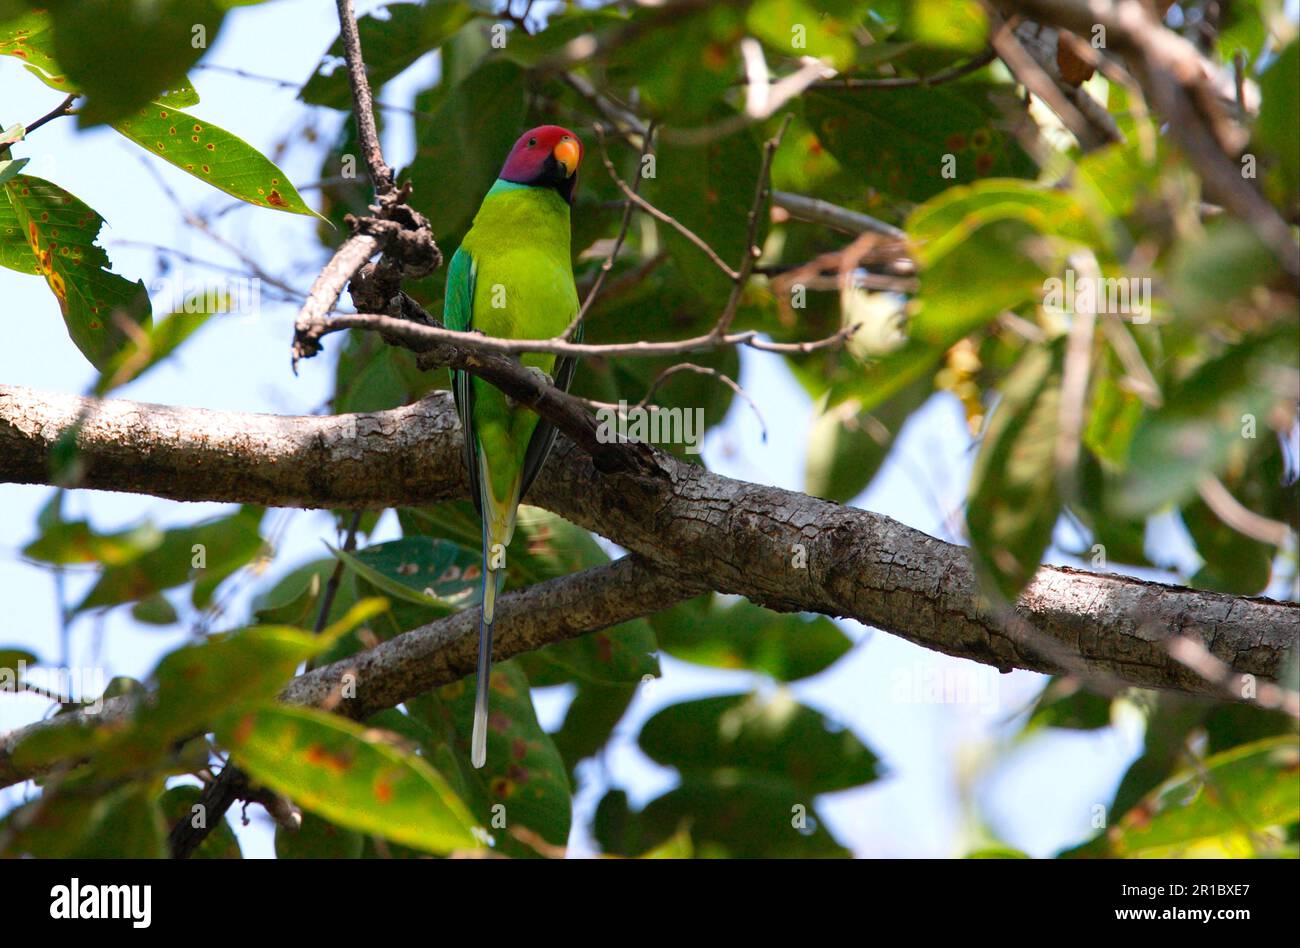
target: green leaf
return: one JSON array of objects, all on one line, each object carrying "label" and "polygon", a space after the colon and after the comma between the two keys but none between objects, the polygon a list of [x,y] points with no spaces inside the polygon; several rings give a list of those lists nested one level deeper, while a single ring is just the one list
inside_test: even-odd
[{"label": "green leaf", "polygon": [[679,787],[651,801],[635,819],[639,827],[638,853],[660,847],[681,832],[684,827],[690,827],[691,840],[701,855],[748,859],[769,858],[841,858],[850,855],[829,832],[809,800],[782,784],[775,785],[758,781],[741,783],[715,782],[688,775]]},{"label": "green leaf", "polygon": [[842,0],[823,0],[816,4],[802,0],[758,0],[748,10],[745,23],[751,32],[774,51],[788,57],[812,56],[842,70],[853,62],[857,47],[853,34],[857,24],[852,17],[856,4]]},{"label": "green leaf", "polygon": [[[736,43],[745,33],[746,27],[740,11],[727,4],[709,4],[697,7],[674,18],[669,29],[660,24],[639,31],[631,41],[616,48],[608,64],[607,80],[615,86],[635,86],[646,111],[681,128],[716,116],[723,99],[741,73]],[[633,12],[632,24],[660,16],[663,11],[640,7]]]},{"label": "green leaf", "polygon": [[400,540],[374,545],[356,553],[330,548],[332,553],[381,593],[427,608],[431,617],[448,615],[469,602],[482,579],[477,555],[454,544],[423,537],[408,537]]},{"label": "green leaf", "polygon": [[1267,426],[1271,407],[1287,398],[1287,372],[1293,372],[1297,354],[1294,330],[1286,326],[1241,341],[1205,364],[1166,394],[1165,406],[1144,418],[1133,439],[1126,470],[1116,485],[1111,511],[1120,516],[1141,516],[1155,512],[1169,503],[1182,504],[1194,495],[1201,478],[1222,473],[1234,455],[1247,453],[1255,438],[1272,437]]},{"label": "green leaf", "polygon": [[609,741],[615,728],[636,694],[638,686],[631,684],[610,685],[583,680],[578,682],[575,695],[567,710],[562,726],[553,736],[554,744],[572,773],[579,762],[598,753]]},{"label": "green leaf", "polygon": [[952,186],[990,177],[1033,178],[1034,165],[1012,136],[1002,130],[1003,106],[1012,108],[1013,90],[1009,86],[971,81],[940,86],[873,90],[813,89],[804,95],[805,116],[823,144],[844,167],[856,169],[863,186],[873,187],[894,198],[923,201]]},{"label": "green leaf", "polygon": [[1111,699],[1084,689],[1076,679],[1053,677],[1038,698],[1022,733],[1029,734],[1040,728],[1057,728],[1073,730],[1095,730],[1111,726]]},{"label": "green leaf", "polygon": [[[652,653],[657,649],[652,630],[645,620],[634,621],[564,642],[554,643],[519,658],[534,686],[552,685],[577,680],[610,683],[639,681],[647,675],[657,675],[660,669]],[[525,505],[520,508],[515,537],[507,556],[508,579],[507,589],[566,575],[609,562],[609,557],[603,552],[590,533],[549,512]],[[402,510],[400,516],[405,534],[422,533],[459,544],[476,564],[482,555],[474,551],[481,542],[481,524],[472,504],[464,502],[420,510]],[[468,604],[478,604],[472,596]]]},{"label": "green leaf", "polygon": [[109,359],[93,389],[95,396],[100,397],[142,375],[172,354],[183,343],[206,324],[211,316],[231,312],[234,298],[223,291],[210,291],[194,295],[178,310],[174,311],[164,319],[154,323],[137,337],[129,339],[123,347]]},{"label": "green leaf", "polygon": [[1295,140],[1296,129],[1300,126],[1300,41],[1292,40],[1270,65],[1260,78],[1261,104],[1254,135],[1255,143],[1271,154],[1276,164],[1267,181],[1269,193],[1280,207],[1292,211],[1300,197],[1300,157]]},{"label": "green leaf", "polygon": [[154,700],[141,706],[128,727],[107,735],[97,735],[92,749],[97,751],[96,770],[105,776],[153,766],[174,742],[201,733],[224,714],[239,711],[274,697],[293,675],[296,667],[331,644],[331,635],[316,636],[293,629],[263,626],[253,627],[183,647],[163,657],[153,675],[158,685]]},{"label": "green leaf", "polygon": [[1092,452],[1085,449],[1080,454],[1077,477],[1078,498],[1071,508],[1091,532],[1093,542],[1090,549],[1079,554],[1090,560],[1093,566],[1105,569],[1116,562],[1148,567],[1155,566],[1146,555],[1146,517],[1125,518],[1114,514],[1108,499],[1114,488],[1113,478],[1107,476],[1103,466]]},{"label": "green leaf", "polygon": [[23,549],[23,556],[42,562],[60,565],[87,563],[99,563],[110,566],[127,563],[158,547],[163,540],[163,533],[147,522],[122,531],[106,534],[98,533],[85,521],[60,521],[44,529],[42,534]]},{"label": "green leaf", "polygon": [[291,798],[294,802],[342,827],[373,834],[435,854],[479,848],[470,814],[445,781],[426,761],[411,753],[397,749],[358,724],[319,710],[270,705],[231,717],[218,726],[217,735],[241,767],[261,783]]},{"label": "green leaf", "polygon": [[992,414],[976,459],[966,515],[976,567],[985,583],[1012,603],[1036,572],[1061,510],[1056,484],[1055,455],[1058,426],[1062,345],[1030,347],[1004,382],[1001,400]]},{"label": "green leaf", "polygon": [[54,0],[48,3],[52,28],[54,57],[75,86],[88,96],[78,115],[81,126],[116,121],[182,83],[189,68],[197,62],[216,39],[227,4],[209,0]]},{"label": "green leaf", "polygon": [[[357,24],[370,86],[377,93],[382,86],[429,52],[438,48],[471,18],[473,12],[468,4],[459,2],[429,2],[425,3],[391,3],[382,8],[388,15],[383,19],[372,13],[359,18]],[[352,96],[345,66],[340,64],[330,72],[327,67],[345,56],[341,39],[336,39],[300,92],[298,97],[306,102],[346,110],[352,109]]]},{"label": "green leaf", "polygon": [[192,600],[200,608],[208,603],[217,585],[237,569],[249,562],[263,550],[264,544],[259,532],[263,510],[250,507],[230,516],[217,519],[195,526],[166,531],[157,546],[130,560],[106,568],[95,585],[75,608],[74,612],[115,605],[148,597],[162,590],[181,585],[193,579],[195,583]]},{"label": "green leaf", "polygon": [[1009,308],[1044,299],[1051,285],[1045,279],[1049,274],[1028,250],[1048,233],[1065,239],[1055,254],[1062,259],[1066,250],[1078,245],[1097,246],[1103,240],[1084,207],[1067,192],[1042,188],[1032,183],[998,179],[950,189],[918,208],[908,220],[907,230],[916,247],[921,271],[920,306],[908,326],[911,337],[944,349]]},{"label": "green leaf", "polygon": [[849,399],[827,410],[825,401],[809,432],[805,464],[805,493],[846,504],[865,490],[883,463],[908,417],[925,402],[933,391],[932,383],[925,379],[906,388],[896,397],[887,400],[873,413],[861,411],[857,399]]},{"label": "green leaf", "polygon": [[21,662],[29,666],[37,664],[39,660],[35,654],[25,649],[11,648],[0,648],[0,678],[6,673],[16,676],[18,665]]},{"label": "green leaf", "polygon": [[496,176],[516,138],[524,131],[526,100],[523,71],[516,65],[504,59],[489,60],[453,89],[431,120],[424,125],[408,175],[416,193],[431,196],[426,210],[435,234],[463,234]]},{"label": "green leaf", "polygon": [[1199,497],[1182,508],[1181,519],[1195,542],[1197,553],[1205,563],[1191,578],[1190,586],[1242,596],[1261,595],[1268,585],[1272,571],[1274,547],[1243,535],[1223,522]]},{"label": "green leaf", "polygon": [[571,825],[571,792],[567,767],[551,737],[540,726],[533,706],[529,681],[518,660],[493,665],[485,768],[473,769],[468,759],[477,676],[470,676],[407,704],[415,717],[429,728],[440,750],[431,758],[440,771],[462,789],[462,796],[482,826],[493,828],[496,847],[511,854],[527,854],[531,850],[515,845],[492,818],[500,812],[493,807],[503,804],[508,815],[507,826],[525,826],[553,845],[566,845]]},{"label": "green leaf", "polygon": [[179,617],[174,607],[164,596],[158,594],[134,604],[131,611],[132,617],[139,622],[152,625],[163,626],[173,625],[179,621]]},{"label": "green leaf", "polygon": [[1112,350],[1108,349],[1106,358],[1094,367],[1090,404],[1081,440],[1097,457],[1113,469],[1121,465],[1127,456],[1135,433],[1144,411],[1142,401],[1134,392],[1121,386],[1119,381],[1125,374]]},{"label": "green leaf", "polygon": [[34,254],[25,236],[16,211],[6,196],[4,200],[0,200],[0,266],[26,274],[38,275],[42,273],[40,262]]},{"label": "green leaf", "polygon": [[96,368],[102,368],[126,343],[128,336],[119,321],[145,329],[150,323],[150,304],[143,282],[134,283],[111,271],[108,255],[95,243],[104,219],[67,191],[41,179],[21,174],[3,184],[20,235],[25,235],[30,253],[58,302],[73,342]]},{"label": "green leaf", "polygon": [[78,91],[74,84],[70,82],[53,56],[54,34],[50,27],[49,15],[43,11],[28,13],[0,24],[0,54],[16,58],[25,64],[29,72],[46,85],[67,94]]},{"label": "green leaf", "polygon": [[684,774],[706,775],[738,785],[779,781],[807,805],[815,795],[848,789],[877,779],[877,757],[848,729],[830,730],[822,714],[795,701],[788,693],[782,692],[765,702],[756,695],[736,694],[689,701],[665,707],[644,724],[638,740],[643,751],[660,765],[676,767]]},{"label": "green leaf", "polygon": [[512,30],[503,49],[495,53],[509,58],[522,66],[531,67],[554,54],[567,44],[588,34],[594,34],[606,27],[615,29],[628,24],[628,16],[616,7],[606,6],[593,9],[570,7],[559,10],[548,16],[545,29],[529,35],[520,30]]},{"label": "green leaf", "polygon": [[[745,254],[749,211],[753,204],[756,183],[761,161],[760,147],[754,135],[747,131],[695,148],[665,143],[656,150],[656,177],[643,183],[652,202],[703,239],[732,270],[738,268]],[[665,246],[682,274],[685,284],[702,298],[712,300],[725,299],[732,283],[698,247],[666,224],[658,229]],[[755,243],[763,245],[765,230],[761,225]],[[770,214],[762,208],[760,222],[766,222]]]},{"label": "green leaf", "polygon": [[1205,759],[1198,766],[1172,777],[1125,815],[1121,821],[1096,840],[1067,854],[1076,856],[1141,857],[1232,856],[1254,855],[1260,851],[1263,829],[1293,825],[1300,817],[1300,751],[1292,734],[1243,745]]},{"label": "green leaf", "polygon": [[112,127],[125,137],[146,150],[216,188],[250,204],[315,217],[283,171],[249,144],[226,130],[167,105],[154,102],[145,107],[112,123]]},{"label": "green leaf", "polygon": [[275,835],[275,851],[277,859],[360,859],[365,839],[363,834],[334,824],[312,813],[304,813],[301,826],[295,831],[286,830],[283,826],[277,825]]},{"label": "green leaf", "polygon": [[909,34],[924,46],[975,53],[983,49],[988,43],[989,27],[984,8],[972,0],[912,0],[907,9],[907,29]]},{"label": "green leaf", "polygon": [[[1249,69],[1269,39],[1268,15],[1274,12],[1261,10],[1261,0],[1236,0],[1222,9],[1220,21],[1217,25],[1217,49],[1221,62],[1231,63],[1239,50],[1245,57],[1245,66]],[[1272,0],[1264,0],[1272,7]]]},{"label": "green leaf", "polygon": [[[81,785],[67,788],[49,789],[40,798],[14,810],[0,826],[1,856],[31,855],[38,858],[119,859],[165,858],[166,827],[157,800],[159,788],[150,781],[130,783],[107,791]],[[11,840],[5,829],[10,827],[15,831]]]},{"label": "green leaf", "polygon": [[815,795],[845,789],[874,780],[878,774],[876,757],[847,730],[830,730],[820,714],[796,703],[784,689],[766,703],[754,695],[733,695],[690,701],[663,709],[645,724],[639,739],[642,749],[658,763],[678,768],[682,783],[635,814],[629,811],[623,791],[610,791],[598,806],[593,828],[605,852],[637,855],[660,846],[687,828],[699,855],[746,858],[847,856],[846,852],[826,830],[814,807]]},{"label": "green leaf", "polygon": [[651,620],[657,638],[664,651],[676,658],[702,665],[728,669],[746,669],[766,673],[779,681],[790,682],[822,672],[850,650],[851,642],[833,621],[825,617],[773,612],[745,600],[727,603],[710,594],[657,614]]}]

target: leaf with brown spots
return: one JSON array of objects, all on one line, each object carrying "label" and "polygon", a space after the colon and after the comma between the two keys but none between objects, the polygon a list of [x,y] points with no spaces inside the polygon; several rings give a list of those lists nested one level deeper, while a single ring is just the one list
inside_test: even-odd
[{"label": "leaf with brown spots", "polygon": [[7,198],[0,202],[0,266],[23,273],[38,275],[42,272],[39,264],[22,232],[16,212]]},{"label": "leaf with brown spots", "polygon": [[[20,239],[26,243],[29,257],[55,294],[72,340],[92,364],[100,370],[127,344],[126,324],[147,328],[151,321],[150,303],[143,282],[134,283],[111,271],[107,253],[95,243],[104,219],[75,197],[47,180],[20,174],[4,183],[8,213],[0,213],[0,246],[13,247],[7,229],[17,224]],[[17,254],[12,250],[0,250],[0,258],[13,269],[26,270],[9,261]]]},{"label": "leaf with brown spots", "polygon": [[[730,267],[737,267],[744,256],[748,230],[748,215],[761,162],[761,148],[756,136],[747,130],[697,148],[665,143],[657,149],[658,176],[643,183],[651,189],[650,199],[709,244]],[[704,300],[724,299],[732,284],[696,246],[671,228],[662,229],[665,248],[679,268],[687,285]],[[769,214],[763,210],[755,243],[763,246]]]},{"label": "leaf with brown spots", "polygon": [[249,144],[226,130],[179,110],[164,102],[154,102],[137,112],[112,124],[114,129],[144,149],[218,189],[250,204],[316,217],[314,210],[308,207],[283,171]]},{"label": "leaf with brown spots", "polygon": [[767,700],[757,694],[726,695],[682,702],[660,710],[642,727],[637,743],[654,762],[677,769],[682,780],[676,788],[649,802],[640,813],[631,813],[624,799],[610,795],[599,807],[595,823],[596,834],[605,851],[634,856],[666,842],[688,823],[695,846],[709,852],[741,858],[831,857],[848,854],[828,831],[815,806],[817,796],[863,786],[877,779],[881,772],[876,755],[849,730],[834,727],[820,712],[799,703],[783,689]]},{"label": "leaf with brown spots", "polygon": [[28,71],[49,87],[68,93],[77,91],[75,86],[64,73],[52,54],[54,35],[50,29],[48,15],[43,12],[32,12],[0,24],[0,55],[10,56],[26,64]]},{"label": "leaf with brown spots", "polygon": [[[529,680],[516,660],[495,664],[492,673],[487,762],[480,771],[470,767],[468,754],[472,726],[475,680],[472,676],[407,703],[411,716],[429,728],[433,763],[456,785],[478,819],[490,828],[495,806],[504,805],[508,827],[523,827],[553,845],[564,846],[571,826],[571,789],[565,764],[550,735],[541,728],[533,706]],[[497,828],[491,830],[497,850],[513,855],[537,855],[535,851]]]},{"label": "leaf with brown spots", "polygon": [[1241,745],[1208,757],[1167,780],[1111,827],[1089,842],[1060,855],[1076,857],[1139,857],[1158,858],[1263,856],[1286,853],[1281,841],[1300,816],[1300,750],[1292,733]]},{"label": "leaf with brown spots", "polygon": [[1033,178],[1036,167],[1006,128],[1007,115],[1016,115],[1017,105],[1011,85],[970,80],[943,86],[871,90],[812,89],[804,98],[805,117],[824,146],[843,166],[859,173],[862,183],[894,199],[923,201],[952,186],[990,177]]},{"label": "leaf with brown spots", "polygon": [[217,725],[216,734],[238,764],[259,782],[287,796],[304,809],[317,814],[342,827],[372,834],[436,854],[479,848],[469,811],[439,774],[421,757],[390,745],[380,733],[319,710],[270,704],[249,712],[231,716]]}]

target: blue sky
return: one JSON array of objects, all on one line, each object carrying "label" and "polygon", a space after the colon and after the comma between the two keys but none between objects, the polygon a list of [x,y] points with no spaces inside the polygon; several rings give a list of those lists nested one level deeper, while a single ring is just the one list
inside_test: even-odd
[{"label": "blue sky", "polygon": [[[985,822],[1012,844],[1042,856],[1087,836],[1090,806],[1105,802],[1140,744],[1140,724],[1128,715],[1115,727],[1092,733],[1051,732],[1017,742],[1018,718],[1044,684],[1044,677],[1019,671],[1009,675],[932,652],[850,621],[841,625],[858,646],[828,672],[793,687],[796,696],[850,728],[883,758],[889,775],[867,788],[825,798],[820,805],[837,837],[860,856],[957,856],[982,840],[978,827]],[[158,244],[230,267],[241,265],[229,253],[181,223],[177,209],[156,183],[161,176],[189,208],[224,208],[234,201],[151,157],[110,131],[77,132],[73,120],[48,124],[14,152],[33,159],[26,172],[53,180],[98,210],[110,222],[101,237],[119,273],[152,282],[158,254],[137,244]],[[258,317],[215,319],[175,358],[119,392],[120,397],[171,404],[281,413],[318,411],[329,395],[332,372],[325,358],[306,363],[297,379],[288,370],[294,307],[264,297]],[[889,461],[857,504],[952,541],[947,524],[958,521],[973,452],[959,404],[939,395],[910,420]],[[763,444],[754,415],[741,402],[706,442],[704,457],[715,471],[749,480],[800,490],[806,434],[814,407],[774,356],[745,352],[741,380],[765,417],[771,436]],[[637,806],[671,786],[675,775],[641,756],[633,741],[640,724],[662,706],[690,697],[772,686],[758,675],[708,670],[665,659],[665,677],[643,688],[602,762],[585,764],[576,805],[580,824],[610,783],[625,787]],[[301,82],[337,33],[329,4],[284,0],[233,12],[206,62]],[[8,332],[0,356],[0,382],[63,392],[84,392],[95,374],[69,341],[54,300],[40,279],[0,270]],[[33,536],[35,514],[50,496],[44,488],[0,485],[0,602],[7,604],[0,644],[26,646],[49,658],[57,656],[58,624],[51,573],[22,561],[20,550]],[[266,150],[309,118],[326,134],[338,126],[336,114],[304,109],[290,90],[208,68],[192,75],[203,102],[191,111]],[[242,207],[220,217],[219,229],[268,270],[305,289],[323,258],[309,219]],[[72,663],[106,665],[106,675],[145,676],[161,656],[188,636],[182,626],[161,631],[135,625],[122,613],[74,624]],[[226,625],[244,620],[250,595],[294,567],[325,552],[321,541],[335,539],[330,518],[323,513],[272,511],[264,525],[283,530],[273,564],[232,598]],[[148,517],[161,527],[186,524],[229,508],[87,491],[70,495],[67,515],[89,517],[100,530],[118,529]],[[60,98],[7,59],[0,62],[5,125],[36,118]],[[951,704],[896,699],[935,675],[978,698]],[[296,183],[315,180],[319,148],[298,138],[279,162]],[[31,696],[0,695],[0,731],[37,719],[47,706]],[[402,105],[436,74],[436,60],[428,56],[383,93],[385,101]],[[387,149],[390,162],[401,166],[411,152],[410,124],[401,115],[389,114]],[[271,854],[269,825],[255,806],[252,825],[240,831],[247,856]],[[543,724],[558,727],[569,697],[564,688],[537,694]],[[1168,558],[1186,565],[1187,547],[1171,529],[1153,536]],[[215,279],[222,273],[178,262],[172,277]],[[94,574],[75,572],[68,579],[68,596],[74,600],[91,584]],[[21,799],[22,790],[0,791],[0,811]],[[391,514],[375,539],[396,535]],[[575,852],[590,844],[575,831]]]}]

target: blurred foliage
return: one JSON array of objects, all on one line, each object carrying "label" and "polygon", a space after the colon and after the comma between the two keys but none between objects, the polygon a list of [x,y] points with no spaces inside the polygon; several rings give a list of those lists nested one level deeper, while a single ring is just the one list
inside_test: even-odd
[{"label": "blurred foliage", "polygon": [[[595,280],[619,226],[623,198],[601,160],[738,268],[743,258],[765,140],[791,121],[771,168],[771,185],[906,229],[905,252],[764,203],[755,225],[760,267],[740,298],[736,324],[784,342],[813,340],[855,323],[853,344],[782,360],[815,407],[807,432],[772,432],[806,448],[805,490],[847,504],[869,489],[908,420],[933,399],[954,399],[978,437],[964,525],[989,595],[1014,599],[1045,555],[1075,555],[1091,568],[1159,567],[1166,578],[1234,595],[1288,594],[1297,572],[1294,551],[1242,531],[1203,485],[1216,479],[1239,506],[1273,523],[1300,528],[1295,435],[1297,290],[1251,228],[1209,209],[1187,162],[1126,88],[1095,78],[1082,90],[1108,112],[1124,139],[1088,152],[1026,98],[1001,63],[961,70],[988,46],[985,7],[970,0],[755,0],[586,9],[571,5],[528,18],[531,33],[472,2],[391,3],[363,15],[359,27],[375,98],[416,63],[430,76],[407,119],[414,124],[415,156],[399,174],[450,258],[521,128],[552,121],[578,130],[587,151],[573,219],[573,261],[581,291]],[[852,644],[831,618],[779,613],[714,594],[496,666],[486,770],[468,764],[473,678],[447,685],[358,723],[272,701],[297,668],[346,658],[478,601],[480,526],[468,502],[396,511],[399,539],[369,541],[382,512],[366,512],[354,550],[334,542],[330,555],[300,564],[276,562],[274,523],[256,507],[164,529],[146,521],[105,529],[67,514],[61,490],[42,513],[23,556],[56,571],[94,568],[95,580],[67,620],[124,608],[143,626],[193,631],[144,683],[115,678],[103,697],[147,690],[156,697],[116,729],[44,729],[17,749],[24,762],[85,761],[42,780],[41,792],[0,819],[0,854],[162,856],[169,824],[191,817],[202,791],[183,779],[228,753],[262,786],[284,793],[307,811],[299,832],[276,831],[280,857],[420,857],[489,845],[508,856],[553,856],[573,831],[573,795],[613,747],[635,746],[676,777],[671,789],[635,808],[624,787],[607,786],[588,831],[605,853],[626,856],[841,856],[849,853],[818,812],[820,796],[871,787],[885,768],[861,739],[785,690],[835,666]],[[1282,714],[1161,694],[1103,694],[1054,678],[1022,720],[1024,741],[1049,728],[1099,732],[1127,713],[1142,715],[1145,745],[1071,856],[1297,854],[1296,724]],[[79,123],[109,125],[144,149],[248,203],[314,214],[278,167],[234,136],[190,116],[199,98],[187,78],[240,0],[0,3],[0,67],[80,98]],[[48,281],[72,340],[100,372],[97,395],[130,383],[185,347],[223,301],[209,297],[153,322],[139,283],[111,271],[96,212],[53,183],[21,174],[24,127],[0,132],[0,266]],[[1262,105],[1243,119],[1260,190],[1287,221],[1300,211],[1298,43],[1274,0],[1230,3],[1207,31],[1208,3],[1190,0],[1179,25],[1225,72],[1239,52]],[[732,282],[676,229],[638,214],[586,324],[589,343],[673,340],[709,331]],[[318,143],[321,253],[369,202],[339,42],[331,44],[298,96],[338,122]],[[448,383],[374,335],[353,334],[337,346],[330,411],[361,413],[407,404]],[[593,535],[541,510],[522,508],[507,585],[517,588],[609,562]],[[660,657],[733,673],[744,692],[657,706],[636,735],[628,733],[629,708],[653,699]],[[586,360],[573,390],[595,401],[636,403],[675,358]],[[746,111],[757,56],[773,79],[789,78],[812,56],[871,88],[819,83],[756,121]],[[658,406],[700,412],[704,434],[733,409],[733,390],[705,374],[677,373],[654,393]],[[1179,573],[1148,527],[1153,516],[1183,527],[1198,564]],[[532,689],[563,686],[572,699],[554,734],[539,725]],[[623,111],[660,124],[646,165],[635,129],[590,132]],[[239,846],[223,821],[197,855],[238,859]],[[435,314],[442,307],[442,273],[405,287]],[[1082,303],[1097,314],[1073,369],[1068,344]],[[699,365],[738,377],[736,352],[694,354]],[[247,627],[222,604],[250,585],[255,593]],[[0,673],[51,658],[3,646]],[[915,264],[897,289],[874,287],[904,255]],[[970,855],[1011,859],[1025,854],[992,838]],[[61,473],[77,472],[72,439],[55,450]],[[1082,401],[1067,399],[1069,372],[1083,371]],[[1083,273],[1101,278],[1091,299],[1076,294]]]}]

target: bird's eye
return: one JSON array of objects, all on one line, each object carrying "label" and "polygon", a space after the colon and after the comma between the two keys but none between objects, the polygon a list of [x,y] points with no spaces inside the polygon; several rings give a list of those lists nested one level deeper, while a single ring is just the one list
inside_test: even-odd
[{"label": "bird's eye", "polygon": [[538,140],[534,137],[535,138],[530,138],[528,142],[528,146],[531,147],[535,146]]}]

